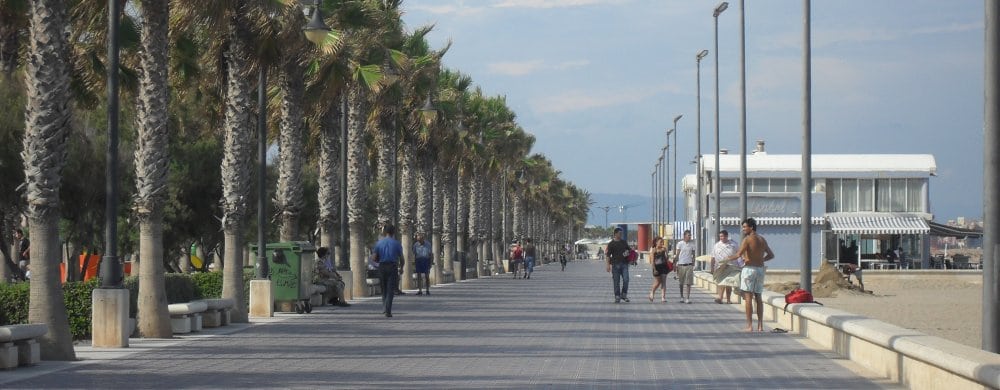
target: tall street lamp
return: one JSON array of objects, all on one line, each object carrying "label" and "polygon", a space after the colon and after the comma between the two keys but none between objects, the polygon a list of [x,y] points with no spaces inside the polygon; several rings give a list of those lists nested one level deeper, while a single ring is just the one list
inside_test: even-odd
[{"label": "tall street lamp", "polygon": [[747,156],[746,141],[746,88],[745,45],[745,31],[744,22],[745,18],[744,5],[744,0],[740,0],[740,84],[741,106],[740,143],[740,176],[739,180],[740,198],[740,220],[743,221],[748,217],[747,202],[747,183],[746,160]]},{"label": "tall street lamp", "polygon": [[674,154],[672,188],[673,188],[671,205],[673,209],[672,220],[673,222],[677,221],[677,206],[676,202],[677,198],[677,189],[678,185],[677,176],[677,170],[678,166],[677,161],[677,157],[680,153],[679,144],[677,141],[677,122],[684,116],[680,114],[673,119],[673,129],[675,150]]},{"label": "tall street lamp", "polygon": [[801,240],[800,287],[808,291],[812,292],[811,267],[812,244],[811,235],[812,204],[811,193],[811,181],[812,177],[811,168],[811,53],[810,0],[804,0],[804,48],[803,81],[804,85],[803,98],[803,142],[801,182]]},{"label": "tall street lamp", "polygon": [[269,279],[269,265],[266,257],[265,226],[266,220],[265,216],[266,212],[266,141],[267,131],[266,127],[267,113],[266,88],[267,77],[266,74],[266,68],[262,65],[259,72],[258,89],[258,127],[258,221],[257,234],[258,234],[256,270],[255,279]]},{"label": "tall street lamp", "polygon": [[715,216],[713,237],[717,237],[721,229],[721,178],[720,155],[719,105],[719,63],[718,36],[718,16],[729,7],[727,2],[722,2],[715,8],[713,13],[714,23],[714,50],[716,55],[715,66],[715,164],[714,173],[715,177],[713,181],[713,192],[715,196]]},{"label": "tall street lamp", "polygon": [[666,153],[667,147],[663,146],[661,149],[661,153],[658,164],[660,168],[659,173],[659,189],[660,196],[658,200],[659,217],[658,220],[659,224],[658,229],[661,230],[660,235],[665,237],[665,230],[664,226],[666,218],[665,215],[665,208],[666,204],[665,199],[665,188],[666,182],[665,178],[666,164]]},{"label": "tall street lamp", "polygon": [[703,254],[705,250],[704,235],[702,230],[703,216],[703,209],[702,170],[701,135],[701,122],[700,75],[700,66],[701,60],[709,54],[708,50],[702,50],[696,56],[696,66],[697,70],[696,83],[697,116],[696,121],[696,154],[695,158],[696,168],[696,195],[697,199],[695,228],[697,232],[697,255]]},{"label": "tall street lamp", "polygon": [[1000,324],[1000,292],[996,287],[1000,277],[1000,265],[995,260],[999,254],[997,244],[1000,244],[1000,202],[994,197],[1000,190],[1000,179],[995,174],[1000,154],[1000,108],[997,104],[1000,99],[1000,24],[1000,2],[989,1],[985,3],[985,42],[984,55],[985,59],[984,76],[985,97],[984,102],[984,161],[983,188],[984,225],[983,260],[983,286],[991,286],[983,289],[982,307],[981,348],[994,353],[1000,352],[1000,335],[995,331]]}]

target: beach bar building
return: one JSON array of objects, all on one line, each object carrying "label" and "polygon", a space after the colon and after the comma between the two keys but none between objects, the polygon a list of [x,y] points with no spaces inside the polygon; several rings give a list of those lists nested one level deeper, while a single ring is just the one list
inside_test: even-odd
[{"label": "beach bar building", "polygon": [[[808,183],[812,202],[810,227],[813,266],[818,268],[820,259],[836,263],[854,263],[864,268],[927,267],[930,256],[930,222],[929,180],[936,172],[935,158],[928,154],[812,154],[812,183]],[[768,241],[777,256],[767,266],[778,269],[796,269],[800,267],[801,223],[801,154],[767,154],[764,141],[758,141],[755,149],[747,157],[747,215],[758,220],[758,230]],[[681,182],[685,197],[685,221],[675,221],[675,226],[696,227],[697,203],[701,201],[704,219],[700,228],[707,252],[718,238],[713,236],[716,222],[734,238],[740,238],[739,182],[740,166],[739,156],[722,152],[720,156],[720,169],[715,169],[714,155],[704,155],[700,165],[702,170],[702,200],[697,198],[697,181],[695,173],[686,175]],[[721,210],[716,210],[713,180],[721,179]]]}]

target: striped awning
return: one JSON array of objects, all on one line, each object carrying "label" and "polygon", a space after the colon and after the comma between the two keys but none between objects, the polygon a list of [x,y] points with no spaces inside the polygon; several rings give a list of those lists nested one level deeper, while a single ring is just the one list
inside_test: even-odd
[{"label": "striped awning", "polygon": [[[754,217],[754,218],[760,226],[781,226],[800,225],[801,217]],[[722,225],[727,226],[740,226],[743,222],[737,217],[722,217]],[[812,225],[823,225],[827,220],[823,217],[811,217]]]},{"label": "striped awning", "polygon": [[931,230],[925,219],[918,216],[891,214],[878,214],[876,215],[865,215],[851,216],[847,215],[827,216],[832,232],[842,234],[926,234]]},{"label": "striped awning", "polygon": [[679,239],[683,234],[684,230],[689,230],[693,232],[695,231],[695,225],[694,221],[672,221],[673,233],[673,238]]}]

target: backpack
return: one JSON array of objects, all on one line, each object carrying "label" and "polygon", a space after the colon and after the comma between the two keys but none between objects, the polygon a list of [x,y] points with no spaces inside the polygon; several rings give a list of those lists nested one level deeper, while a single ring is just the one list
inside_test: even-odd
[{"label": "backpack", "polygon": [[815,301],[813,296],[810,292],[800,288],[799,288],[792,291],[785,295],[786,304],[784,307],[784,312],[787,313],[787,309],[788,305],[795,303],[813,303],[817,304],[822,305],[821,303]]},{"label": "backpack", "polygon": [[515,247],[512,254],[512,259],[515,260],[519,260],[523,259],[523,251],[521,247]]},{"label": "backpack", "polygon": [[632,249],[629,249],[627,260],[630,264],[635,265],[637,262],[638,256],[638,252]]}]

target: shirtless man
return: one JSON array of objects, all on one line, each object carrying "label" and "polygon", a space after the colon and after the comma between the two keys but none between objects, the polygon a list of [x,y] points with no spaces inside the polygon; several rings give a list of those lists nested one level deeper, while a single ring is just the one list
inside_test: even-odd
[{"label": "shirtless man", "polygon": [[736,254],[730,256],[725,260],[735,260],[741,257],[745,259],[745,264],[740,276],[740,287],[745,303],[745,307],[747,327],[745,331],[753,332],[752,319],[754,302],[755,302],[758,321],[757,332],[763,332],[763,319],[762,294],[765,276],[764,263],[774,258],[774,254],[763,237],[757,234],[757,221],[753,218],[747,218],[742,225],[742,231],[744,238]]}]

